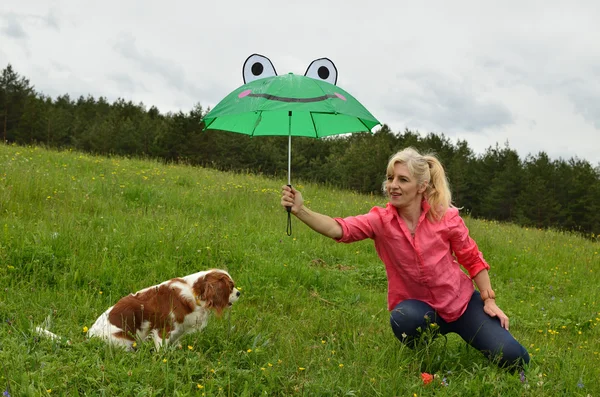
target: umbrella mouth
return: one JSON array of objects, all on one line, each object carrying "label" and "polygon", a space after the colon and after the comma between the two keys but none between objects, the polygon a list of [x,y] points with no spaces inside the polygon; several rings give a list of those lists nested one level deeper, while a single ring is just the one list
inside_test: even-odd
[{"label": "umbrella mouth", "polygon": [[299,98],[283,97],[269,94],[259,93],[254,93],[250,90],[246,90],[238,94],[238,98],[250,97],[254,97],[263,98],[269,100],[282,102],[293,103],[308,103],[324,101],[328,99],[332,99],[336,98],[345,101],[347,100],[345,96],[336,92],[337,93],[332,94],[328,94],[316,97],[308,98]]}]

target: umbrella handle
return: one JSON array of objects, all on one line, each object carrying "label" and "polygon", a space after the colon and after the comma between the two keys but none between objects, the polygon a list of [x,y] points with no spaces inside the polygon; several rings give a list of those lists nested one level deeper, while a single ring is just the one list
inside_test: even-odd
[{"label": "umbrella handle", "polygon": [[[286,232],[288,236],[291,236],[292,232],[291,215],[291,208],[290,206],[286,206],[287,216],[287,228]],[[286,185],[290,187],[292,187],[291,184]]]}]

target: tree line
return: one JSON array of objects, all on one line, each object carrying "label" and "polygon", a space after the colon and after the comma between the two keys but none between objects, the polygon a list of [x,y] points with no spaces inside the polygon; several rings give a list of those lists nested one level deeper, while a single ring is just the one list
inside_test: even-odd
[{"label": "tree line", "polygon": [[[389,155],[409,145],[423,152],[433,152],[440,158],[447,171],[455,204],[467,211],[474,217],[515,223],[520,225],[541,228],[549,227],[595,235],[600,234],[600,165],[594,166],[582,158],[552,159],[543,151],[521,158],[507,143],[490,147],[482,154],[475,154],[466,141],[460,139],[454,143],[443,134],[430,133],[424,136],[415,131],[406,130],[394,133],[386,124],[374,134],[360,133],[322,139],[292,138],[292,175],[294,180],[308,180],[368,194],[380,194]],[[67,94],[52,98],[36,91],[27,78],[19,75],[10,64],[0,74],[0,125],[3,143],[23,145],[42,145],[49,148],[70,148],[96,154],[157,158],[169,162],[178,162],[230,171],[249,171],[270,176],[284,176],[287,172],[288,137],[257,137],[212,130],[203,131],[202,118],[206,112],[199,103],[188,112],[170,112],[163,114],[156,107],[119,99],[111,103],[101,96],[97,99],[90,95],[73,99]]]}]

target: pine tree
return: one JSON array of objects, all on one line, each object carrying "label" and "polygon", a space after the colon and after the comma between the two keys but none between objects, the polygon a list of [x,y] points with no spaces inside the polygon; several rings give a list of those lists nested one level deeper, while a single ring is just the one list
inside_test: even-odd
[{"label": "pine tree", "polygon": [[555,164],[551,162],[548,156],[545,152],[541,152],[536,156],[528,156],[524,162],[524,183],[523,188],[517,200],[517,211],[519,224],[526,225],[530,225],[541,228],[557,226],[558,219],[561,211],[561,207],[556,197],[556,193],[558,178]]},{"label": "pine tree", "polygon": [[489,157],[487,160],[493,163],[492,171],[486,175],[480,175],[480,182],[489,184],[489,188],[482,200],[481,204],[482,216],[487,219],[495,219],[503,221],[514,221],[516,217],[516,206],[517,198],[521,191],[523,178],[522,177],[523,170],[520,159],[515,150],[509,148],[508,143],[501,150],[497,145],[495,149],[489,149],[485,156]]},{"label": "pine tree", "polygon": [[25,77],[21,77],[15,72],[9,63],[8,66],[1,72],[0,79],[0,115],[2,118],[2,142],[7,143],[9,139],[9,131],[16,130],[21,119],[25,104],[28,97],[34,94],[33,87]]}]

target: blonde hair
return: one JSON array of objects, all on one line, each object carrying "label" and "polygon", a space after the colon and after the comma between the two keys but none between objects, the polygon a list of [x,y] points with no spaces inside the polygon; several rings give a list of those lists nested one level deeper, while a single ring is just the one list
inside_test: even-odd
[{"label": "blonde hair", "polygon": [[[387,175],[393,175],[394,171],[394,167],[396,163],[406,164],[410,174],[416,179],[418,186],[428,183],[425,192],[423,193],[431,208],[428,214],[429,220],[440,220],[451,206],[452,199],[448,181],[443,166],[436,156],[432,154],[421,155],[418,151],[411,147],[408,147],[391,156],[387,166]],[[387,177],[383,185],[384,194],[387,194]]]}]

